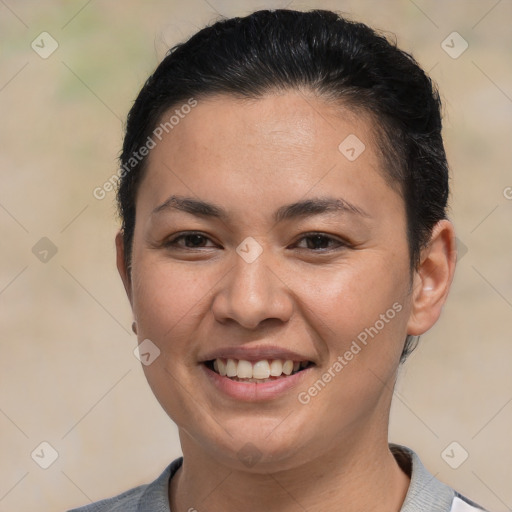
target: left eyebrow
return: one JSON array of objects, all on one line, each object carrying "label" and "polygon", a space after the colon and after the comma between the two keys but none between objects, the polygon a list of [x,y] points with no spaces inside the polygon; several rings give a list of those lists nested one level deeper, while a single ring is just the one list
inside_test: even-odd
[{"label": "left eyebrow", "polygon": [[370,217],[370,215],[362,209],[343,199],[330,197],[322,197],[318,198],[308,199],[280,207],[274,215],[275,222],[279,222],[293,218],[316,215],[335,212],[349,213],[364,217]]},{"label": "left eyebrow", "polygon": [[[370,217],[370,215],[362,209],[343,199],[331,197],[320,197],[318,198],[312,198],[300,201],[280,207],[274,214],[274,222],[280,222],[295,218],[335,212],[347,213],[357,215],[363,217]],[[201,200],[190,197],[185,197],[172,195],[163,203],[158,206],[152,211],[152,216],[170,209],[175,209],[195,216],[219,218],[226,221],[229,216],[226,210],[220,206]]]}]

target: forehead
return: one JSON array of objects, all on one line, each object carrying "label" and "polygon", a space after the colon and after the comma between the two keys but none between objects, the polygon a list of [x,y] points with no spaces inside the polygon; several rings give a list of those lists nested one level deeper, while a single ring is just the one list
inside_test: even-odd
[{"label": "forehead", "polygon": [[270,93],[260,98],[239,98],[229,95],[207,96],[199,99],[198,105],[172,129],[174,145],[184,149],[194,148],[209,152],[213,156],[222,156],[226,154],[239,157],[249,150],[254,149],[260,151],[263,159],[272,153],[286,154],[292,163],[301,159],[302,155],[313,153],[339,156],[339,144],[345,138],[358,132],[360,138],[370,143],[373,138],[373,124],[364,113],[357,113],[343,105],[323,98],[310,91],[287,90]]},{"label": "forehead", "polygon": [[[198,99],[195,107],[186,111],[150,152],[140,193],[155,206],[172,193],[195,196],[255,206],[263,210],[266,204],[278,207],[284,194],[296,200],[310,192],[315,195],[337,192],[350,196],[349,201],[378,201],[391,194],[386,200],[401,201],[388,186],[384,178],[383,159],[374,140],[374,122],[369,116],[357,113],[344,106],[309,93],[298,91],[281,91],[255,99],[240,99],[227,95],[210,96]],[[162,117],[163,124],[181,106],[177,105]]]}]

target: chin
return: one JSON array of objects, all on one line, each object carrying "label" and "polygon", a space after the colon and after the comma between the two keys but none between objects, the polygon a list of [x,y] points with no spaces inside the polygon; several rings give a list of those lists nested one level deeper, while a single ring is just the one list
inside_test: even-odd
[{"label": "chin", "polygon": [[[299,426],[294,430],[283,428],[283,419],[286,423],[286,415],[279,418],[260,418],[260,420],[239,415],[231,420],[217,424],[215,430],[192,433],[189,429],[185,429],[188,433],[194,435],[192,441],[196,446],[200,445],[200,451],[209,453],[214,460],[233,470],[243,470],[258,474],[265,474],[288,470],[304,464],[314,458],[320,448],[321,440],[308,439],[305,435],[305,429]],[[185,458],[189,442],[183,444]]]}]

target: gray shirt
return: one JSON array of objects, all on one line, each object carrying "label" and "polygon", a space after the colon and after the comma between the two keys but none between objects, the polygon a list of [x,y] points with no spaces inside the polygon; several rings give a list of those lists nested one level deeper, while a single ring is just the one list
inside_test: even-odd
[{"label": "gray shirt", "polygon": [[[411,478],[409,488],[403,505],[400,512],[481,512],[483,509],[438,480],[427,471],[416,454],[411,450],[405,447],[397,445],[390,445],[391,450],[400,466]],[[67,512],[171,512],[168,497],[168,489],[169,481],[182,464],[184,458],[180,457],[172,462],[155,481],[129,490],[115,497],[96,502],[84,507],[74,509]]]}]

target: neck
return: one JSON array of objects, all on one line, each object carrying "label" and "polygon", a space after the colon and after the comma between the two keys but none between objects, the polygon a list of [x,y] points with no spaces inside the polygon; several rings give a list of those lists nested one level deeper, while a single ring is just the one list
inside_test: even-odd
[{"label": "neck", "polygon": [[184,464],[171,480],[170,491],[171,512],[183,512],[196,510],[200,512],[229,512],[243,509],[247,512],[257,512],[264,510],[271,512],[290,512],[300,510],[311,512],[324,512],[335,511],[354,512],[367,509],[379,511],[400,511],[409,485],[409,477],[402,472],[390,451],[386,439],[375,440],[375,435],[363,436],[359,432],[357,442],[352,439],[346,439],[336,444],[336,449],[331,450],[290,469],[268,473],[234,470],[197,449],[197,445],[182,432],[181,438],[184,456]]}]

